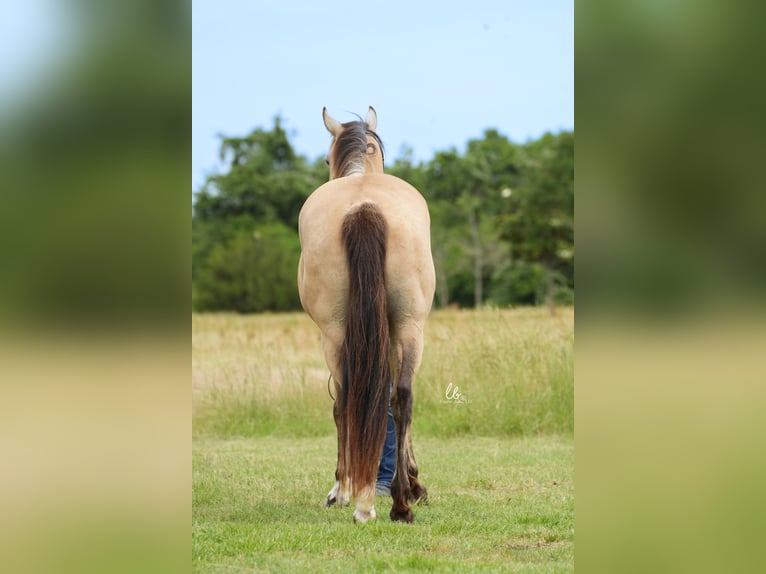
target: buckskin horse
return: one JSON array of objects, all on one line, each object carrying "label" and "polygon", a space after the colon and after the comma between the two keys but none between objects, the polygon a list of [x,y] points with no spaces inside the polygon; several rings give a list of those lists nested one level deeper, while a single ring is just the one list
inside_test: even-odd
[{"label": "buckskin horse", "polygon": [[323,109],[323,121],[332,138],[328,155],[329,181],[315,190],[306,200],[298,217],[301,252],[298,271],[298,286],[302,306],[321,331],[324,354],[336,390],[333,414],[339,440],[335,482],[324,504],[343,506],[355,500],[354,520],[363,523],[376,518],[374,503],[377,469],[385,438],[389,401],[394,418],[396,431],[396,469],[391,487],[392,503],[390,518],[395,521],[412,522],[413,516],[409,503],[427,502],[427,491],[419,481],[410,432],[413,381],[422,359],[424,325],[432,304],[436,277],[430,247],[430,220],[427,205],[420,193],[405,181],[384,173],[384,149],[376,131],[377,115],[371,106],[364,121],[338,122]]}]

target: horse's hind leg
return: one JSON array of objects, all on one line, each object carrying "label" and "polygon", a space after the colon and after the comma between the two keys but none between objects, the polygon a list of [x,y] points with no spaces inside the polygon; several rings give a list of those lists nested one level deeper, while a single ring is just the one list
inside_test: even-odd
[{"label": "horse's hind leg", "polygon": [[340,380],[339,352],[342,339],[342,332],[338,329],[328,329],[323,332],[322,341],[327,365],[331,372],[336,399],[333,406],[333,417],[336,425],[338,440],[338,446],[335,476],[336,482],[325,499],[324,506],[326,508],[332,505],[345,506],[349,504],[351,499],[351,484],[348,476],[346,440],[345,434],[346,422],[343,418],[339,401],[340,393]]},{"label": "horse's hind leg", "polygon": [[[340,414],[339,403],[336,397],[333,407],[333,416],[335,421],[338,437],[338,452],[335,475],[336,482],[325,499],[324,507],[327,508],[335,504],[339,506],[344,506],[349,504],[351,497],[351,485],[348,478],[344,460],[341,459],[342,440],[342,425],[345,424],[342,420]],[[338,384],[334,382],[335,392],[337,398],[340,389]]]},{"label": "horse's hind leg", "polygon": [[418,469],[414,454],[412,447],[412,442],[411,435],[408,431],[407,436],[408,442],[407,446],[408,456],[408,476],[410,487],[410,496],[409,500],[417,504],[428,504],[428,494],[426,488],[418,481]]},{"label": "horse's hind leg", "polygon": [[412,451],[411,438],[412,396],[412,383],[421,359],[423,346],[422,337],[419,330],[416,336],[400,340],[394,344],[395,361],[400,366],[392,406],[396,429],[397,452],[396,469],[391,488],[393,502],[390,518],[395,521],[412,522],[413,516],[408,501],[417,501],[427,499],[427,492],[417,479],[418,471]]}]

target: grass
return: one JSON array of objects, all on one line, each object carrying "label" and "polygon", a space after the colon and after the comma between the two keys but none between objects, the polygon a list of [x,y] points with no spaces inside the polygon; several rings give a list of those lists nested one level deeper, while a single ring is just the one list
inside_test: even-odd
[{"label": "grass", "polygon": [[[552,319],[544,309],[460,311],[434,311],[426,327],[424,360],[414,384],[414,431],[417,435],[450,436],[464,435],[507,436],[547,433],[572,434],[574,423],[573,394],[573,310],[569,307]],[[324,436],[334,433],[327,383],[328,371],[324,362],[318,329],[304,313],[277,315],[196,315],[192,316],[194,436]],[[459,405],[447,400],[445,395],[450,383],[467,401]]]},{"label": "grass", "polygon": [[[538,309],[503,310],[489,309],[478,311],[436,311],[428,321],[423,364],[414,385],[413,442],[423,481],[432,503],[414,508],[415,523],[407,525],[389,521],[390,498],[377,499],[378,521],[364,525],[353,525],[351,508],[325,510],[320,506],[333,481],[336,440],[319,331],[305,314],[239,316],[230,314],[192,316],[193,350],[193,566],[196,572],[350,572],[362,571],[505,572],[572,572],[574,551],[573,434],[573,309],[561,309],[555,319]],[[450,400],[449,396],[460,393],[464,401]]]},{"label": "grass", "polygon": [[428,437],[414,443],[423,481],[429,490],[430,505],[414,507],[415,521],[412,525],[391,522],[387,516],[391,506],[390,498],[377,497],[378,521],[361,526],[353,524],[351,507],[322,509],[323,497],[332,485],[335,455],[333,438],[262,437],[247,439],[197,439],[193,449],[193,565],[196,572],[352,572],[361,571],[514,572],[572,572],[574,551],[573,442],[571,438],[550,436],[530,438],[486,438],[458,437],[447,441]]}]

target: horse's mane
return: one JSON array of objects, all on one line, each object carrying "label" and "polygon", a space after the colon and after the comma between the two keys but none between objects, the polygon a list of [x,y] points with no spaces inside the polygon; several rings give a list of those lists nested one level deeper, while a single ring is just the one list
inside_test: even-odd
[{"label": "horse's mane", "polygon": [[342,124],[344,129],[336,139],[333,154],[333,160],[337,168],[336,172],[341,176],[364,173],[365,159],[369,147],[374,147],[374,144],[368,144],[367,136],[371,136],[377,144],[378,149],[369,151],[373,154],[379,151],[384,160],[384,151],[382,142],[377,134],[368,128],[366,123],[362,121],[353,121]]}]

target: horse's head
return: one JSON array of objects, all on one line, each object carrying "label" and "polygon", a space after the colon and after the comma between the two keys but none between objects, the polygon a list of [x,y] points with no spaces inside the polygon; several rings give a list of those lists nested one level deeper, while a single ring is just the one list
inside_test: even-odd
[{"label": "horse's head", "polygon": [[327,162],[330,169],[330,179],[352,175],[361,175],[367,173],[383,173],[384,155],[382,142],[375,132],[377,124],[377,116],[375,110],[370,105],[365,121],[354,121],[341,124],[328,113],[326,107],[323,110],[324,125],[333,137],[327,158]]}]

